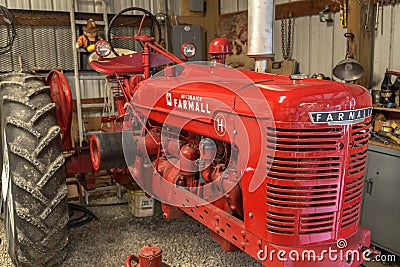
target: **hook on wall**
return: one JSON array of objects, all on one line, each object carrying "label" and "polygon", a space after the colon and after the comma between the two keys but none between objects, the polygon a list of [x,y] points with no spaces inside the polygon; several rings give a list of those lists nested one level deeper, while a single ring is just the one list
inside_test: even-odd
[{"label": "hook on wall", "polygon": [[[320,22],[325,22],[329,24],[329,23],[333,23],[334,20],[332,18],[332,13],[325,14],[329,11],[330,8],[329,5],[325,5],[323,10],[319,12]],[[328,16],[325,16],[326,15]]]}]

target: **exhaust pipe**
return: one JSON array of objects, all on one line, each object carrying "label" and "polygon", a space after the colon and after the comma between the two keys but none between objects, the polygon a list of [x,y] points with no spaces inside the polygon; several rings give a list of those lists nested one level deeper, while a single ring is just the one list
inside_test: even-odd
[{"label": "exhaust pipe", "polygon": [[90,152],[92,164],[96,171],[101,170],[107,170],[115,168],[123,168],[131,164],[135,161],[136,155],[136,145],[134,141],[133,136],[128,133],[116,132],[105,133],[96,133],[91,136],[90,143]]},{"label": "exhaust pipe", "polygon": [[260,72],[266,72],[267,66],[267,58],[270,58],[274,56],[273,48],[274,38],[273,31],[274,33],[275,13],[275,6],[273,0],[252,0],[248,2],[248,37],[249,39],[248,56],[255,59],[255,71]]}]

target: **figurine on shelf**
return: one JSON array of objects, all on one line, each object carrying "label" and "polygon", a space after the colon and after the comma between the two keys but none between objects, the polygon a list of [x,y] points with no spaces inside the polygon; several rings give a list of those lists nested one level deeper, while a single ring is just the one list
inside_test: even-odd
[{"label": "figurine on shelf", "polygon": [[89,52],[93,52],[94,51],[96,42],[102,39],[103,39],[99,34],[99,32],[96,24],[94,20],[93,19],[89,19],[88,21],[87,19],[87,25],[82,27],[84,33],[77,39],[76,46],[77,49],[82,48]]}]

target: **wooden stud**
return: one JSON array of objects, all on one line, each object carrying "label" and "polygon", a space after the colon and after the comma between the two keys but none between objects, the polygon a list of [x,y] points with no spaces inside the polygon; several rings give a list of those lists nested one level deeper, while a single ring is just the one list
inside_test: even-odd
[{"label": "wooden stud", "polygon": [[208,44],[210,44],[212,40],[218,37],[219,37],[219,31],[220,13],[220,9],[219,0],[206,0],[206,13],[205,17],[206,23],[207,49],[208,51]]},{"label": "wooden stud", "polygon": [[[373,12],[374,8],[373,4],[374,0],[368,0],[370,7],[364,7],[360,4],[359,0],[348,0],[348,23],[347,32],[353,33],[355,37],[353,39],[350,43],[350,53],[363,66],[364,70],[364,75],[357,83],[367,88],[371,88],[372,81],[371,77],[373,62],[373,36],[374,32],[373,23]],[[361,1],[364,3],[366,1]]]},{"label": "wooden stud", "polygon": [[[69,12],[40,11],[35,11],[35,12],[24,10],[10,10],[11,13],[14,19],[14,25],[35,26],[70,26],[70,16]],[[115,21],[114,27],[122,24],[125,25],[134,25],[138,26],[142,18],[142,15],[124,15]],[[76,16],[76,20],[86,20],[91,18],[96,21],[102,21],[103,17],[102,14],[78,13],[77,11]],[[150,19],[146,18],[144,26],[150,26]],[[108,21],[112,21],[111,20],[113,16],[109,14]]]},{"label": "wooden stud", "polygon": [[331,0],[311,1],[307,0],[303,1],[297,1],[281,4],[276,5],[275,14],[275,19],[279,19],[293,17],[297,17],[313,15],[319,14],[320,11],[324,10],[325,5],[329,6],[329,12],[338,12],[340,9],[340,4]]},{"label": "wooden stud", "polygon": [[[329,12],[337,12],[340,10],[340,6],[338,3],[331,0],[309,1],[311,0],[301,0],[299,1],[295,1],[287,3],[275,5],[275,19],[278,20],[283,18],[287,18],[292,17],[292,18],[305,16],[316,15],[325,8],[325,4],[329,6]],[[248,11],[248,10],[231,13],[224,14],[220,17],[230,16],[233,14],[239,14]]]}]

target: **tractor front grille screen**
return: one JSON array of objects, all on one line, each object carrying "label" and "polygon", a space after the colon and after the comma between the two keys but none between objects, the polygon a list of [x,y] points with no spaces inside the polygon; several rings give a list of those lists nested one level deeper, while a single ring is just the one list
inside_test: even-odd
[{"label": "tractor front grille screen", "polygon": [[352,127],[351,130],[351,136],[349,153],[350,155],[348,163],[347,174],[345,178],[345,187],[343,207],[343,213],[341,214],[340,227],[347,231],[354,231],[357,227],[359,222],[360,216],[362,193],[364,180],[364,168],[366,163],[370,124],[360,124]]},{"label": "tractor front grille screen", "polygon": [[271,232],[291,235],[294,233],[295,229],[295,216],[292,214],[287,214],[283,213],[275,212],[268,210],[267,213],[267,229]]},{"label": "tractor front grille screen", "polygon": [[[266,182],[266,223],[267,237],[272,242],[279,242],[283,245],[294,245],[301,242],[301,235],[314,236],[314,240],[320,240],[333,241],[339,233],[348,236],[356,231],[360,215],[360,207],[369,133],[369,124],[360,124],[352,126],[319,128],[314,125],[306,126],[302,129],[292,129],[296,127],[290,123],[279,123],[277,128],[267,127],[267,150],[275,153],[268,152],[266,158],[267,177]],[[343,160],[346,155],[349,160]],[[338,233],[338,228],[343,231]],[[344,146],[348,142],[348,148]]]},{"label": "tractor front grille screen", "polygon": [[334,230],[336,218],[336,213],[334,212],[325,212],[327,213],[322,213],[304,214],[300,215],[300,222],[299,233],[302,234],[316,234],[326,232],[330,232]]},{"label": "tractor front grille screen", "polygon": [[[339,197],[339,182],[341,170],[340,156],[338,152],[338,145],[344,136],[341,127],[330,128],[293,129],[289,128],[267,128],[267,149],[275,150],[275,156],[267,155],[268,181],[266,185],[267,204],[277,209],[285,209],[289,215],[293,217],[293,222],[289,223],[285,220],[277,218],[273,221],[267,211],[267,230],[272,233],[288,235],[319,234],[332,231],[334,227],[335,211]],[[301,214],[295,214],[298,209],[302,210]],[[297,157],[292,157],[294,152]]]}]

